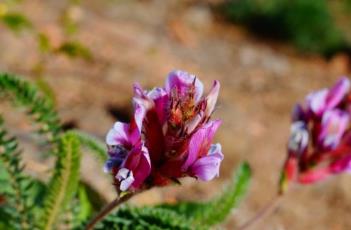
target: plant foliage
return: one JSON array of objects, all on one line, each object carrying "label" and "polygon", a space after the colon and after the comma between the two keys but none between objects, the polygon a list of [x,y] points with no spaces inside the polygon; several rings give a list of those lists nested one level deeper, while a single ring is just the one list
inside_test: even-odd
[{"label": "plant foliage", "polygon": [[257,0],[228,0],[219,8],[224,16],[231,21],[245,25],[254,33],[268,37],[289,41],[303,51],[315,52],[328,55],[330,53],[344,47],[346,48],[348,44],[341,31],[336,24],[334,19],[328,7],[328,2],[324,0],[309,1],[303,0],[269,0],[265,1]]},{"label": "plant foliage", "polygon": [[58,158],[55,168],[54,174],[49,183],[48,187],[48,191],[44,199],[44,205],[40,221],[40,229],[53,229],[59,216],[61,211],[64,210],[77,191],[79,179],[80,160],[79,141],[74,135],[69,133],[63,135],[60,140],[59,148],[60,158]]},{"label": "plant foliage", "polygon": [[105,218],[102,222],[97,225],[95,229],[108,230],[120,229],[151,230],[172,229],[176,230],[207,229],[207,228],[199,225],[189,220],[183,215],[171,210],[155,207],[144,207],[140,208],[134,207],[127,207],[120,208],[116,213],[112,214]]},{"label": "plant foliage", "polygon": [[109,216],[99,225],[97,229],[130,229],[133,225],[133,229],[206,229],[214,225],[221,223],[239,203],[246,193],[251,177],[251,170],[247,163],[243,163],[235,173],[231,182],[219,197],[204,203],[186,202],[180,203],[173,205],[166,204],[153,207],[145,207],[141,208],[125,207],[119,210],[115,213]]},{"label": "plant foliage", "polygon": [[5,73],[0,75],[0,96],[6,96],[15,104],[25,107],[35,122],[35,123],[39,125],[39,133],[46,135],[47,139],[53,141],[57,137],[61,130],[59,119],[51,100],[46,97],[32,84],[20,78],[10,74]]},{"label": "plant foliage", "polygon": [[5,201],[5,205],[0,206],[0,213],[1,213],[9,218],[3,219],[7,221],[6,224],[12,228],[17,229],[31,229],[32,223],[31,209],[33,208],[33,203],[31,199],[31,188],[33,185],[33,180],[23,173],[24,166],[21,159],[21,153],[18,149],[18,144],[15,138],[9,136],[3,125],[3,121],[0,115],[0,166],[3,170],[2,175],[4,181],[1,181],[0,193],[4,196]]},{"label": "plant foliage", "polygon": [[79,140],[82,146],[83,146],[91,150],[91,152],[95,155],[97,159],[99,159],[101,163],[103,163],[107,160],[107,156],[106,151],[107,153],[106,145],[99,140],[92,136],[88,134],[78,130],[72,130],[68,132],[71,133],[76,136]]},{"label": "plant foliage", "polygon": [[177,204],[173,205],[165,204],[167,205],[161,205],[162,208],[166,208],[183,214],[197,222],[207,226],[210,226],[221,223],[230,213],[233,208],[237,207],[241,200],[242,200],[248,189],[251,176],[251,169],[247,163],[242,163],[233,175],[233,178],[231,182],[224,190],[220,196],[214,199],[207,202],[202,203],[190,202],[181,202]]},{"label": "plant foliage", "polygon": [[[40,125],[40,133],[47,134],[48,138],[55,147],[52,149],[56,158],[56,164],[53,170],[52,175],[48,183],[44,183],[23,173],[24,165],[21,160],[21,156],[16,139],[9,136],[3,126],[4,121],[0,120],[0,229],[81,229],[88,220],[94,213],[94,200],[89,194],[88,188],[79,180],[80,162],[81,158],[80,147],[84,146],[92,152],[103,163],[106,159],[106,148],[104,144],[89,135],[77,130],[73,130],[63,133],[51,99],[49,94],[41,93],[36,86],[18,77],[8,74],[0,74],[0,97],[9,99],[15,104],[26,108],[29,114],[33,117],[36,124]],[[135,207],[125,206],[108,216],[98,225],[95,229],[177,229],[181,230],[194,229],[207,229],[214,225],[221,223],[238,204],[247,190],[251,174],[249,166],[245,163],[240,166],[235,175],[234,179],[219,197],[204,203],[186,202],[173,205],[162,205],[150,207]]]}]

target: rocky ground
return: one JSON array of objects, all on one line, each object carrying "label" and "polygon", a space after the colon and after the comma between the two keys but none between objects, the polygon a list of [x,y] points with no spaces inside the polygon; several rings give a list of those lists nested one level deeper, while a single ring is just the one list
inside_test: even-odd
[{"label": "rocky ground", "polygon": [[[224,120],[216,138],[222,145],[225,156],[220,178],[208,183],[197,182],[191,179],[184,180],[184,185],[152,190],[134,199],[134,203],[152,204],[165,201],[170,202],[177,200],[204,200],[216,195],[239,163],[244,160],[248,160],[254,170],[253,179],[249,194],[239,208],[229,219],[224,228],[231,229],[247,220],[275,194],[281,165],[285,157],[286,141],[289,133],[290,111],[295,102],[301,100],[310,90],[331,85],[340,75],[349,73],[349,59],[341,54],[327,61],[320,57],[299,54],[287,45],[263,41],[253,37],[242,28],[228,24],[216,18],[206,4],[195,1],[158,0],[150,1],[108,1],[88,0],[83,2],[79,12],[81,19],[77,38],[91,49],[94,57],[93,61],[71,60],[62,56],[49,57],[46,64],[45,79],[55,92],[58,110],[64,122],[71,124],[102,139],[115,120],[114,114],[121,119],[129,115],[131,109],[132,83],[137,81],[146,88],[162,85],[168,72],[176,68],[195,73],[209,89],[213,79],[219,79],[222,85],[218,108],[215,116]],[[347,194],[351,188],[350,176],[344,175],[313,186],[296,187],[285,197],[276,211],[254,228],[260,230],[351,229],[351,220],[348,214],[351,208],[351,196]],[[17,73],[32,79],[36,78],[31,70],[39,58],[35,41],[29,33],[14,34],[0,26],[0,70]],[[48,33],[54,43],[62,40],[63,34],[57,21],[64,4],[59,1],[48,1],[32,0],[25,3],[22,8],[34,23],[37,28]],[[82,176],[97,189],[104,192],[106,199],[113,199],[114,193],[108,177],[101,172],[101,166],[87,155],[83,162]],[[0,112],[4,114],[15,133],[25,133],[30,130],[23,116],[11,109],[9,104],[0,102]],[[38,162],[34,154],[26,155],[29,170],[33,169],[39,175],[44,174],[49,166]],[[27,139],[22,137],[27,152],[34,153],[36,149],[26,143]]]}]

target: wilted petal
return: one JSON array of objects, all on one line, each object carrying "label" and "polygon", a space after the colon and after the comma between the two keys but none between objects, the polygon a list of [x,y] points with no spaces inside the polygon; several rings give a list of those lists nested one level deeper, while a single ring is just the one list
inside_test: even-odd
[{"label": "wilted petal", "polygon": [[219,175],[220,164],[223,159],[223,155],[221,151],[221,145],[219,144],[214,144],[216,145],[212,145],[207,156],[205,156],[195,161],[193,165],[189,168],[189,171],[190,175],[194,176],[204,181],[208,181]]},{"label": "wilted petal", "polygon": [[321,125],[322,125],[321,131],[318,139],[320,144],[323,148],[334,149],[339,144],[344,133],[348,126],[349,122],[349,114],[343,111],[338,109],[337,109],[327,111],[323,114],[322,121]]},{"label": "wilted petal", "polygon": [[193,86],[195,91],[194,93],[195,101],[199,101],[203,93],[203,85],[201,81],[197,79],[195,75],[190,74],[184,71],[179,70],[175,70],[169,74],[167,80],[166,79],[165,89],[169,95],[175,87],[176,88],[178,93],[181,95],[179,96],[184,96],[189,93]]},{"label": "wilted petal", "polygon": [[201,110],[193,119],[186,123],[185,127],[185,131],[186,130],[188,134],[192,133],[195,129],[200,123],[203,119],[204,118],[204,114]]},{"label": "wilted petal", "polygon": [[205,114],[208,118],[211,115],[215,107],[217,100],[220,88],[220,84],[218,80],[214,81],[212,88],[209,94],[206,98],[206,107]]},{"label": "wilted petal", "polygon": [[334,108],[336,106],[343,100],[349,91],[350,89],[350,82],[348,78],[347,77],[343,77],[330,89],[328,95],[326,99],[326,105],[328,109]]},{"label": "wilted petal", "polygon": [[326,106],[326,99],[328,95],[328,89],[323,89],[316,92],[313,92],[307,96],[307,99],[308,105],[310,109],[313,113],[317,115],[321,115],[324,110],[325,112]]},{"label": "wilted petal", "polygon": [[217,120],[209,122],[199,129],[193,134],[189,143],[188,157],[182,167],[183,170],[185,171],[199,158],[207,154],[216,131],[222,122],[220,120]]},{"label": "wilted petal", "polygon": [[288,144],[288,148],[289,152],[297,156],[300,156],[306,149],[308,145],[309,138],[309,134],[305,123],[301,121],[297,121],[293,123],[292,123],[290,132],[291,132]]}]

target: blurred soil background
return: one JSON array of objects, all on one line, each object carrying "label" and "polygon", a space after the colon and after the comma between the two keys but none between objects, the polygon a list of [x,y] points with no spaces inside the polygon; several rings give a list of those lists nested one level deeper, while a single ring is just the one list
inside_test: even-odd
[{"label": "blurred soil background", "polygon": [[[337,33],[322,24],[315,37],[303,39],[287,38],[288,42],[255,33],[249,21],[263,22],[262,12],[252,9],[261,17],[250,19],[226,12],[218,7],[221,1],[131,0],[86,0],[81,2],[29,0],[14,4],[0,3],[0,15],[9,9],[23,13],[31,22],[31,29],[18,31],[9,30],[5,24],[0,24],[0,70],[18,74],[36,82],[49,92],[52,87],[58,111],[66,128],[78,128],[102,139],[116,120],[127,121],[131,115],[132,83],[138,82],[146,89],[162,85],[168,73],[174,69],[182,69],[197,75],[209,90],[214,79],[220,80],[222,87],[215,117],[222,119],[223,123],[216,136],[217,141],[222,144],[225,157],[219,178],[207,183],[185,178],[182,186],[152,189],[131,201],[136,204],[152,204],[182,200],[205,200],[217,195],[240,162],[246,160],[251,164],[254,174],[248,196],[223,226],[224,229],[234,229],[252,216],[276,194],[280,168],[285,158],[292,106],[311,90],[329,86],[341,76],[350,73],[350,54],[347,42],[347,16],[334,13],[340,6],[336,0],[332,5],[334,18],[344,30],[344,37],[335,36],[325,44],[313,46],[326,36]],[[349,175],[341,175],[331,180],[311,186],[296,186],[285,197],[276,211],[253,228],[259,230],[302,230],[306,229],[335,230],[351,229],[351,220],[349,216],[351,209],[351,179]],[[0,110],[14,134],[18,134],[23,145],[28,172],[45,179],[53,163],[36,154],[38,147],[29,144],[35,137],[28,135],[32,129],[24,115],[13,109],[9,103],[0,102]],[[89,154],[85,154],[82,169],[83,178],[107,200],[112,200],[115,195],[109,176],[102,173],[102,167]],[[63,46],[67,37],[72,41],[77,41],[74,46]],[[65,18],[68,14],[75,24],[70,25]],[[47,53],[49,44],[56,51]],[[33,36],[32,29],[41,32]],[[300,23],[308,23],[308,18]]]}]

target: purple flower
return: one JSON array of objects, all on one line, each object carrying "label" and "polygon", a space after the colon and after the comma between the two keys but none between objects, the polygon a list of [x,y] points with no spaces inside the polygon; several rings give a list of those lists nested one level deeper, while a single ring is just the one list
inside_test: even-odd
[{"label": "purple flower", "polygon": [[351,171],[351,139],[350,118],[351,114],[350,87],[350,82],[347,77],[343,77],[331,88],[313,92],[307,96],[304,104],[296,106],[292,114],[292,121],[290,138],[288,144],[288,155],[282,173],[280,188],[281,192],[285,190],[288,182],[293,181],[304,184],[313,183],[324,179],[334,174]]},{"label": "purple flower", "polygon": [[135,84],[133,101],[134,107],[134,116],[130,124],[117,122],[107,135],[106,140],[109,150],[109,159],[105,165],[105,171],[112,172],[115,178],[115,183],[118,191],[135,190],[143,187],[162,186],[175,181],[182,177],[189,176],[208,181],[219,175],[219,168],[223,157],[220,144],[212,144],[215,133],[221,124],[219,120],[209,121],[216,106],[220,85],[218,81],[214,81],[212,88],[207,96],[203,98],[203,83],[193,75],[178,70],[170,73],[163,88],[158,87],[148,91],[143,90],[140,85]]}]

